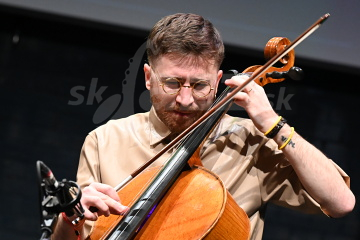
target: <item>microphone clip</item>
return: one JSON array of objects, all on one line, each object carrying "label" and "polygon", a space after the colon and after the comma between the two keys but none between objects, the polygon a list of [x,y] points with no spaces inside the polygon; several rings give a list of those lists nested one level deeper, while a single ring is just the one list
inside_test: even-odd
[{"label": "microphone clip", "polygon": [[53,213],[58,214],[64,211],[68,217],[73,216],[75,213],[78,217],[83,218],[83,214],[84,210],[80,202],[81,196],[81,192],[80,188],[77,183],[63,179],[59,184],[58,188],[54,190],[48,190],[44,181],[41,183],[41,187],[45,190],[45,194],[44,198],[41,203],[43,209],[49,213]]}]

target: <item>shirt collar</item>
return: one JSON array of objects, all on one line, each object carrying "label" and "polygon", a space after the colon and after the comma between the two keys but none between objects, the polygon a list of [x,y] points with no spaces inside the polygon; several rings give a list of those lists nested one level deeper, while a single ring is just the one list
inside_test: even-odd
[{"label": "shirt collar", "polygon": [[149,115],[150,138],[150,145],[152,145],[152,146],[157,144],[164,140],[167,136],[169,136],[171,132],[170,131],[166,126],[158,117],[154,108],[155,107],[151,107],[151,109]]}]

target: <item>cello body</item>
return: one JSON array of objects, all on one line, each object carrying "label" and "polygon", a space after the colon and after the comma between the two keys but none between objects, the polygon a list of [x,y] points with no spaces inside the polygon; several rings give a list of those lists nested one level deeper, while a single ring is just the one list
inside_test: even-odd
[{"label": "cello body", "polygon": [[[202,167],[194,166],[191,170],[183,171],[142,227],[138,231],[134,239],[145,240],[157,240],[208,239],[241,240],[249,238],[250,226],[248,217],[244,211],[240,208],[227,190],[218,176]],[[118,194],[123,204],[129,206],[143,186],[146,185],[149,178],[158,173],[158,168],[151,168],[144,171],[120,190]],[[122,216],[112,215],[109,217],[100,216],[90,234],[90,236],[86,239],[91,240],[106,239],[111,233],[111,226],[114,226],[121,221]]]}]

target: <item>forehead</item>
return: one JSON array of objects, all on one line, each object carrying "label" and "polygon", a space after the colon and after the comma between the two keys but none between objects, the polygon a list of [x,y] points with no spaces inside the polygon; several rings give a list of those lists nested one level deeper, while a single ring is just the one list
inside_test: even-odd
[{"label": "forehead", "polygon": [[188,55],[184,57],[180,57],[173,54],[168,54],[162,56],[158,58],[155,64],[153,65],[157,72],[163,75],[172,76],[177,76],[186,78],[190,77],[202,77],[202,78],[206,77],[211,79],[217,76],[218,69],[215,65],[213,60],[205,60],[199,57]]}]

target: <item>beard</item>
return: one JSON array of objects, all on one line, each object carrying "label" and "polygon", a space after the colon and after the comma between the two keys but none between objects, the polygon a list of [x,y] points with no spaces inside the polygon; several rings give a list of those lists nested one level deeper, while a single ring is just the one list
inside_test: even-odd
[{"label": "beard", "polygon": [[186,129],[204,114],[207,110],[209,106],[208,105],[200,107],[195,106],[187,107],[182,106],[178,104],[174,101],[167,103],[163,103],[165,102],[161,96],[164,95],[151,94],[151,100],[158,117],[169,129],[171,132],[171,138],[175,137]]}]

